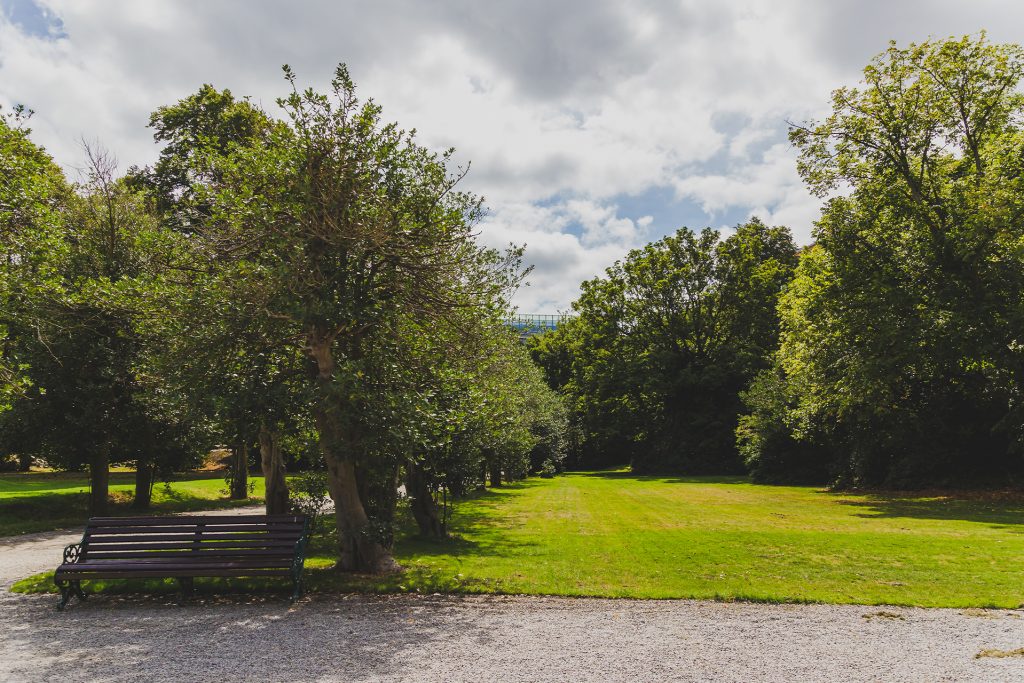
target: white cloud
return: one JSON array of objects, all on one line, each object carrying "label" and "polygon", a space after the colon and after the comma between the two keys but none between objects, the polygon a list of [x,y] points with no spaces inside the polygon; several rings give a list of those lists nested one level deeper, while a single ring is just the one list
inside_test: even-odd
[{"label": "white cloud", "polygon": [[807,193],[796,171],[796,154],[787,145],[777,144],[768,149],[759,163],[747,165],[727,173],[690,176],[676,179],[673,184],[678,195],[698,202],[705,211],[712,215],[737,205],[751,208],[748,215],[757,216],[769,224],[785,225],[791,228],[799,241],[805,243],[811,240],[810,228],[817,215],[821,201]]},{"label": "white cloud", "polygon": [[[721,222],[752,213],[789,226],[806,242],[819,206],[796,177],[793,151],[783,142],[786,122],[823,114],[831,89],[856,80],[863,65],[893,38],[903,42],[990,28],[992,39],[1024,42],[1024,5],[996,2],[844,0],[839,2],[740,0],[727,3],[606,0],[510,0],[503,2],[387,0],[314,1],[283,3],[236,0],[40,0],[62,23],[63,34],[24,30],[0,13],[0,104],[22,102],[35,109],[34,134],[66,168],[80,163],[79,138],[100,139],[125,165],[152,162],[156,151],[145,125],[151,110],[185,96],[207,81],[270,107],[285,88],[279,65],[291,63],[302,81],[323,89],[338,61],[348,63],[362,93],[383,103],[386,117],[419,130],[422,142],[436,148],[456,146],[462,163],[473,160],[466,187],[486,196],[493,213],[479,227],[486,243],[524,242],[536,269],[519,303],[538,312],[567,308],[580,280],[594,275],[634,247],[683,221]],[[674,193],[681,203],[659,200],[638,208],[636,197],[658,196],[659,189]]]}]

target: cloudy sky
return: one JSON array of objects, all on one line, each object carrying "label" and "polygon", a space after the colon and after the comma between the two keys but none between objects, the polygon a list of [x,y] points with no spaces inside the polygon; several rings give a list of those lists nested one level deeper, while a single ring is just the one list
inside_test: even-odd
[{"label": "cloudy sky", "polygon": [[460,161],[473,161],[465,187],[485,196],[491,213],[480,226],[481,239],[492,245],[527,244],[527,260],[536,266],[530,286],[516,297],[522,312],[550,313],[567,309],[580,281],[598,274],[630,249],[684,226],[727,229],[751,215],[790,227],[800,242],[808,242],[820,202],[802,188],[786,136],[786,121],[822,116],[833,88],[855,83],[864,64],[895,38],[899,43],[987,30],[992,40],[1024,43],[1024,3],[1007,0],[617,0],[289,0],[0,0],[0,105],[22,103],[35,110],[34,137],[71,173],[81,162],[80,139],[98,140],[117,155],[122,167],[153,162],[157,150],[145,125],[151,110],[184,97],[206,82],[252,98],[270,110],[285,88],[279,66],[288,62],[306,84],[323,88],[337,63],[347,62],[361,92],[383,104],[386,118],[419,131],[422,142],[434,148],[457,147]]}]

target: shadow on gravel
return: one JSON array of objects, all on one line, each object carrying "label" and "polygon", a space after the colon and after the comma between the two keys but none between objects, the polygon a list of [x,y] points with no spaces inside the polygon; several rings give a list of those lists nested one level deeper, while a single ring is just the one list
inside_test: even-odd
[{"label": "shadow on gravel", "polygon": [[0,680],[64,680],[68,679],[121,681],[242,680],[272,680],[292,683],[319,680],[370,681],[390,680],[409,674],[407,658],[411,653],[429,651],[433,642],[478,630],[481,642],[490,638],[466,612],[457,612],[458,599],[438,598],[346,596],[305,599],[290,607],[286,601],[256,597],[245,602],[204,599],[180,607],[157,600],[143,600],[103,596],[93,605],[86,603],[58,614],[48,602],[21,597],[22,605],[4,604],[4,661],[0,661]]}]

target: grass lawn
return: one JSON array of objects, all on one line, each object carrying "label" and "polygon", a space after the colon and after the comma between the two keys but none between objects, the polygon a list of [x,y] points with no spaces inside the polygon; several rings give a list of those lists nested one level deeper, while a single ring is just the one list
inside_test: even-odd
[{"label": "grass lawn", "polygon": [[[453,522],[456,538],[440,544],[417,540],[407,531],[397,542],[398,558],[408,571],[390,578],[349,577],[330,570],[332,556],[328,536],[316,540],[306,565],[309,591],[363,590],[441,592],[486,592],[646,598],[698,598],[961,607],[1017,607],[1024,603],[1024,496],[1005,494],[934,496],[829,493],[813,488],[752,485],[743,479],[639,477],[620,472],[599,472],[532,480],[487,492],[458,505]],[[19,590],[48,590],[47,577],[43,575],[19,584]],[[257,588],[253,583],[228,581],[211,588]]]},{"label": "grass lawn", "polygon": [[[86,474],[53,472],[0,473],[0,537],[61,528],[82,527],[88,516],[87,507],[88,478]],[[194,472],[181,475],[182,480],[171,482],[169,488],[160,483],[154,485],[152,511],[161,513],[220,508],[251,504],[259,501],[229,501],[224,491],[226,487],[221,473]],[[130,507],[134,486],[134,472],[112,472],[110,476],[111,515],[134,514]],[[254,495],[261,497],[263,492],[262,477],[251,477],[250,481],[255,483]]]}]

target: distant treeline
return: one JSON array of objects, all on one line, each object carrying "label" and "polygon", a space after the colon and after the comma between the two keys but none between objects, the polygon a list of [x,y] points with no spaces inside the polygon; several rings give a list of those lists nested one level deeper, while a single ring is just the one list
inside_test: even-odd
[{"label": "distant treeline", "polygon": [[579,467],[630,461],[638,472],[751,472],[758,481],[830,482],[845,486],[1001,485],[1024,473],[1024,99],[1020,92],[1024,53],[1018,45],[993,45],[982,35],[891,48],[868,64],[861,85],[834,91],[832,112],[825,120],[790,126],[790,139],[799,152],[798,170],[810,189],[825,200],[811,246],[798,251],[787,230],[751,221],[720,242],[713,233],[685,230],[633,252],[601,277],[585,283],[574,307],[579,317],[533,341],[532,353],[570,404],[572,460]]}]

